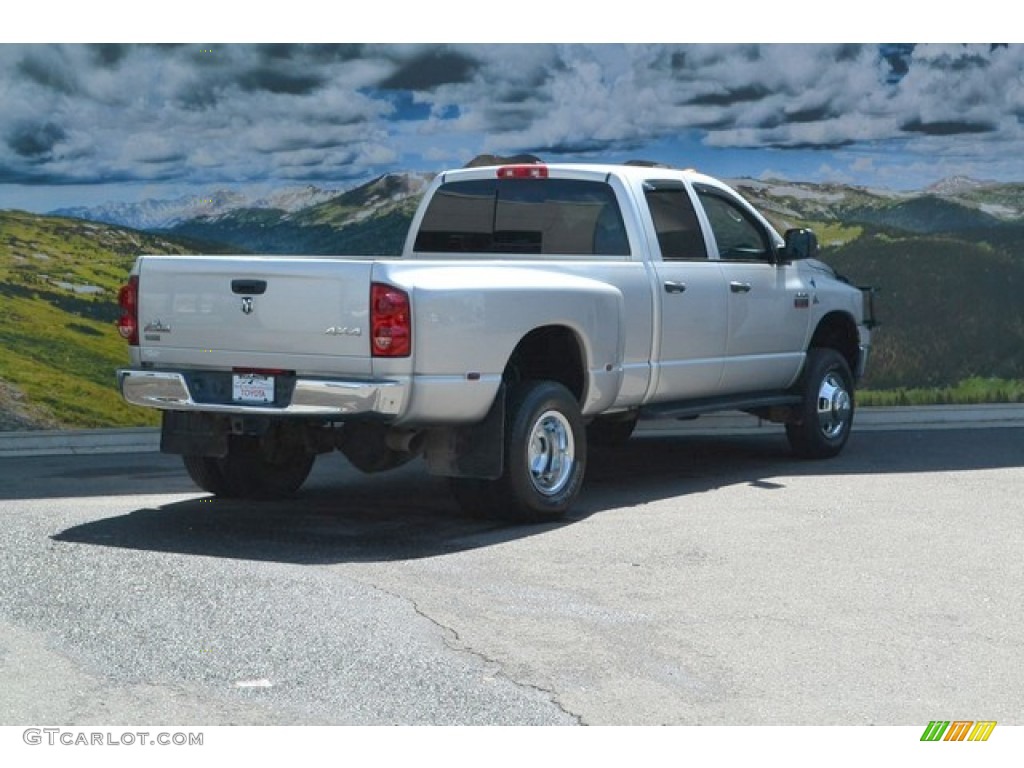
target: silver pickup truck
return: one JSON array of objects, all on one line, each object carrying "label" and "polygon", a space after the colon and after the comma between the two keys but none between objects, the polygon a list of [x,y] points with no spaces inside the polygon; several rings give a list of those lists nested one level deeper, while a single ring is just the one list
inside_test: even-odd
[{"label": "silver pickup truck", "polygon": [[204,490],[222,496],[280,496],[297,491],[319,453],[338,449],[361,471],[383,471],[422,455],[431,473],[449,477],[456,500],[467,511],[520,521],[552,520],[566,513],[584,482],[588,443],[625,441],[640,418],[690,418],[716,410],[739,409],[784,424],[794,453],[811,458],[833,457],[847,443],[854,412],[854,386],[866,367],[872,322],[869,297],[816,259],[817,241],[809,230],[789,230],[783,239],[761,215],[723,183],[695,172],[650,165],[517,164],[449,171],[436,176],[413,219],[402,257],[140,256],[121,295],[120,333],[130,342],[130,367],[117,371],[120,389],[127,402],[163,410],[162,451],[181,454],[191,478]]}]

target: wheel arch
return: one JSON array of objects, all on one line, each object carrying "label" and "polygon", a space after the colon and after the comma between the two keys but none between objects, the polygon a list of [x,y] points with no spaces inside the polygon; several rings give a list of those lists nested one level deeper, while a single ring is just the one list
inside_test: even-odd
[{"label": "wheel arch", "polygon": [[857,371],[860,352],[859,337],[856,323],[853,317],[846,312],[834,311],[825,315],[819,322],[811,338],[808,348],[829,348],[835,350],[844,357],[851,371]]},{"label": "wheel arch", "polygon": [[582,404],[585,400],[588,384],[585,346],[577,332],[564,325],[547,325],[533,329],[520,340],[511,354],[502,376],[507,384],[531,380],[548,380],[557,382],[565,386],[577,401]]}]

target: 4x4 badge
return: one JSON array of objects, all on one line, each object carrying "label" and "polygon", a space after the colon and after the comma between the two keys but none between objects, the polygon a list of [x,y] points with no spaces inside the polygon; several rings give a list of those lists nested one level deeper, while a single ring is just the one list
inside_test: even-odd
[{"label": "4x4 badge", "polygon": [[248,315],[253,313],[254,309],[254,301],[252,297],[245,296],[241,300],[241,309],[244,314]]},{"label": "4x4 badge", "polygon": [[144,330],[146,332],[161,333],[170,333],[172,329],[170,325],[164,324],[161,319],[155,319],[145,325]]}]

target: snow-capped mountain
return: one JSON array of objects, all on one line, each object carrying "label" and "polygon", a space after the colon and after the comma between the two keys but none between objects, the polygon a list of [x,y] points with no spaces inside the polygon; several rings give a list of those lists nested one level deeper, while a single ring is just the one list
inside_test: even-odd
[{"label": "snow-capped mountain", "polygon": [[278,198],[228,210],[198,213],[161,231],[171,235],[177,235],[246,252],[269,253],[342,254],[367,253],[378,255],[396,254],[401,250],[410,220],[433,174],[391,173],[380,177],[355,188],[334,194],[324,201],[300,207],[289,212],[286,206],[295,201]]},{"label": "snow-capped mountain", "polygon": [[943,179],[925,188],[924,193],[940,196],[957,196],[973,192],[986,187],[995,186],[997,182],[979,180],[959,175]]},{"label": "snow-capped mountain", "polygon": [[271,209],[291,213],[326,202],[339,195],[342,191],[306,186],[295,188],[284,188],[263,196],[251,196],[237,191],[222,189],[206,194],[181,196],[173,199],[154,199],[133,203],[108,203],[99,205],[64,208],[52,211],[52,215],[76,218],[118,225],[141,230],[156,230],[169,229],[194,218],[222,216],[244,208]]}]

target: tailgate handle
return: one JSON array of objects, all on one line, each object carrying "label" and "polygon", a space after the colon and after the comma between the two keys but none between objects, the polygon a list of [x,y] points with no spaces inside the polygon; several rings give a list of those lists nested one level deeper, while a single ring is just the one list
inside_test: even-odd
[{"label": "tailgate handle", "polygon": [[264,280],[242,279],[236,279],[231,281],[231,287],[234,294],[259,295],[265,293],[268,283]]}]

